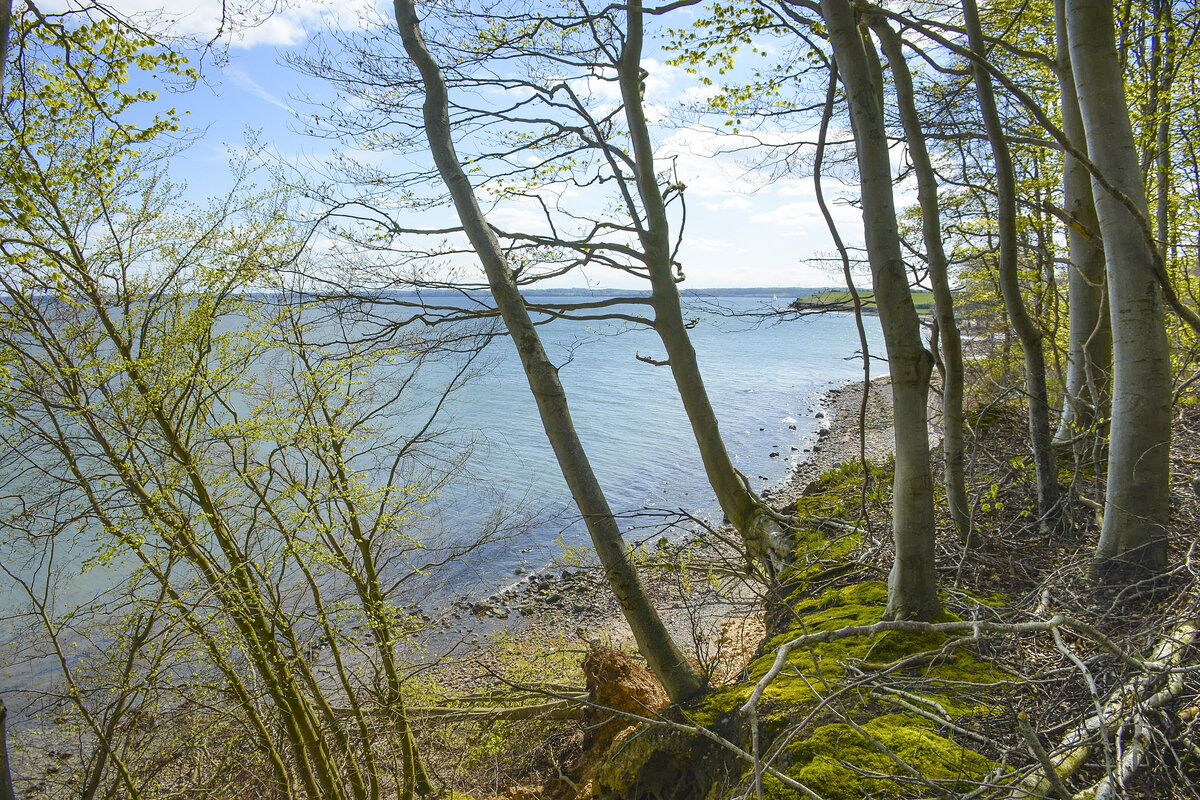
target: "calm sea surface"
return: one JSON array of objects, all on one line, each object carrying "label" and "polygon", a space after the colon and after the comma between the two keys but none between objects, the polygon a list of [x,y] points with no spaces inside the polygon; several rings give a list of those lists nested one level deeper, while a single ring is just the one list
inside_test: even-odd
[{"label": "calm sea surface", "polygon": [[[574,420],[594,469],[616,514],[623,515],[627,538],[636,541],[680,534],[680,530],[659,530],[660,516],[638,514],[643,509],[681,509],[716,522],[721,514],[705,477],[699,454],[668,368],[641,362],[635,356],[666,357],[654,331],[574,322],[557,322],[540,328],[549,356],[560,368]],[[814,416],[821,393],[836,385],[862,378],[861,350],[853,315],[843,313],[784,320],[755,317],[795,298],[769,296],[755,297],[685,297],[685,318],[698,320],[690,334],[724,440],[735,465],[759,492],[783,481],[816,439],[819,422]],[[544,520],[523,537],[489,551],[477,573],[486,582],[510,580],[516,569],[537,569],[569,546],[586,542],[586,531],[573,517],[567,490],[538,419],[537,410],[511,343],[505,339],[492,345],[495,367],[450,400],[446,420],[473,434],[477,452],[468,467],[469,479],[445,490],[436,501],[449,525],[469,523],[470,513],[479,511],[488,493],[542,514]],[[884,348],[876,317],[865,319],[875,375],[885,374]]]},{"label": "calm sea surface", "polygon": [[[509,536],[438,572],[416,599],[432,612],[449,600],[485,596],[563,556],[565,549],[587,545],[586,531],[575,513],[511,342],[499,337],[487,349],[487,369],[448,398],[439,420],[459,450],[469,447],[472,453],[460,472],[430,501],[428,527],[444,531],[446,540],[470,540],[499,508],[511,523]],[[558,321],[540,328],[549,356],[559,366],[575,422],[595,471],[630,542],[683,536],[687,526],[668,526],[659,510],[680,510],[719,523],[721,513],[706,482],[700,458],[668,368],[638,361],[637,354],[663,360],[663,349],[653,331],[621,324]],[[786,305],[793,296],[686,297],[685,318],[697,320],[690,336],[732,460],[759,491],[783,481],[816,439],[819,395],[835,385],[862,378],[862,358],[853,315],[833,314],[797,319],[765,318],[764,313]],[[59,609],[81,603],[121,578],[96,569],[84,576],[64,570],[54,580]],[[14,635],[4,618],[25,604],[10,584],[0,587],[0,644]],[[866,319],[875,376],[887,370],[877,318]],[[38,678],[39,668],[29,664],[6,675],[11,687]],[[428,379],[435,386],[440,379],[436,365]]]}]

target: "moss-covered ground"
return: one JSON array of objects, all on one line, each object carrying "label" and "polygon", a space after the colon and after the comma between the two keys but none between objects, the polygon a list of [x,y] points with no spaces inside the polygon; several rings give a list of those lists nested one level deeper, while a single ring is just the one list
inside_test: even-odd
[{"label": "moss-covered ground", "polygon": [[[1015,679],[946,635],[887,632],[880,635],[847,637],[792,650],[784,668],[765,690],[757,707],[762,753],[773,768],[809,787],[826,800],[903,797],[963,789],[993,770],[993,761],[954,731],[952,726],[997,712]],[[828,472],[797,501],[796,510],[804,524],[797,532],[796,562],[785,576],[769,638],[736,684],[717,689],[682,711],[686,719],[722,734],[747,750],[751,740],[744,715],[738,713],[774,662],[780,646],[802,635],[876,623],[882,620],[887,598],[886,582],[857,571],[851,555],[863,545],[853,519],[861,503],[864,472],[859,464],[849,464]],[[656,798],[647,768],[662,769],[669,751],[675,760],[690,758],[678,735],[658,732],[617,752],[597,788],[599,796]],[[748,764],[706,745],[689,751],[713,765],[707,793],[710,798],[725,796],[749,780]],[[890,475],[889,465],[873,465],[867,472],[867,503],[886,504]],[[796,797],[796,791],[768,775],[762,784],[765,797]],[[681,775],[695,776],[699,764],[675,764]]]}]

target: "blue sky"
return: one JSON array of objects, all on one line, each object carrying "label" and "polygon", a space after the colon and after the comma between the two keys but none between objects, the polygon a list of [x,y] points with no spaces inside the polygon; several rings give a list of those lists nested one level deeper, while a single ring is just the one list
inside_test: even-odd
[{"label": "blue sky", "polygon": [[[841,282],[840,271],[832,268],[832,244],[814,199],[811,179],[806,176],[788,177],[766,184],[754,176],[741,157],[718,152],[731,144],[729,138],[697,126],[662,125],[655,128],[659,156],[676,158],[679,177],[687,186],[688,222],[680,255],[690,287],[834,285]],[[296,166],[318,162],[337,147],[327,140],[305,136],[295,110],[304,110],[304,99],[329,92],[323,81],[297,72],[282,62],[286,51],[303,48],[309,38],[332,26],[353,29],[390,22],[391,4],[364,0],[292,0],[284,10],[262,15],[259,22],[228,37],[227,63],[203,62],[206,84],[171,101],[190,113],[186,121],[199,140],[171,166],[176,179],[186,181],[191,200],[222,193],[229,185],[229,161],[243,151],[249,132],[266,145],[270,156]],[[682,68],[665,65],[661,52],[643,62],[649,72],[645,102],[665,119],[669,105],[703,98],[707,90]],[[172,33],[211,37],[216,29],[218,3],[162,5],[158,0],[119,0],[112,5],[122,14],[154,13],[166,7]],[[845,201],[856,192],[827,177],[826,190],[846,240],[861,241],[859,212]],[[537,218],[536,209],[511,204],[494,212],[494,222],[514,228]],[[596,273],[585,277],[594,286],[640,286],[636,280],[620,273]],[[584,278],[572,276],[558,280],[558,285],[582,286]],[[807,263],[810,259],[826,259],[825,267]],[[678,28],[687,21],[678,17],[670,23]]]}]

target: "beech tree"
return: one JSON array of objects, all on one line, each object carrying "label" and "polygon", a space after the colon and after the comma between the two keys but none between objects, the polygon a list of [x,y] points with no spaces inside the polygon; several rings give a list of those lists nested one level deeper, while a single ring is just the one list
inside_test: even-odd
[{"label": "beech tree", "polygon": [[679,701],[694,694],[700,687],[700,678],[674,642],[642,586],[618,526],[573,425],[567,399],[553,363],[549,360],[518,288],[516,276],[477,202],[475,191],[461,165],[452,140],[446,85],[440,68],[423,41],[413,0],[395,0],[395,14],[406,52],[421,76],[425,96],[423,104],[424,129],[435,163],[451,195],[458,217],[487,275],[490,290],[520,358],[547,435],[573,497],[585,521],[609,583],[617,597],[640,650],[672,700]]},{"label": "beech tree", "polygon": [[1093,175],[1092,188],[1107,265],[1109,305],[1113,337],[1113,398],[1104,518],[1094,566],[1101,581],[1124,581],[1164,569],[1167,559],[1166,527],[1169,513],[1169,456],[1171,412],[1171,365],[1161,303],[1161,262],[1152,237],[1143,176],[1135,147],[1116,44],[1112,5],[1101,0],[1067,0],[1064,8],[1072,70],[1086,138],[1087,154],[1100,176]]},{"label": "beech tree", "polygon": [[[1069,331],[1067,376],[1063,394],[1063,404],[1056,441],[1071,445],[1076,457],[1093,456],[1106,431],[1111,371],[1112,331],[1107,311],[1104,251],[1100,241],[1100,230],[1087,166],[1069,153],[1065,153],[1063,169],[1063,207],[1071,221],[1067,229]],[[1055,0],[1056,50],[1064,136],[1082,153],[1088,152],[1069,53],[1065,0]]]},{"label": "beech tree", "polygon": [[845,88],[856,145],[866,245],[891,373],[896,439],[892,529],[896,552],[889,580],[888,618],[931,620],[940,614],[934,548],[933,488],[929,462],[927,403],[933,360],[923,344],[900,245],[892,185],[893,179],[882,105],[882,72],[872,40],[861,35],[856,12],[846,0],[822,0],[820,7],[841,81]]},{"label": "beech tree", "polygon": [[1050,429],[1050,409],[1042,334],[1025,305],[1018,279],[1017,197],[1014,170],[1005,130],[997,108],[990,75],[982,63],[987,56],[975,0],[963,0],[964,18],[971,50],[976,57],[972,63],[977,94],[987,136],[995,159],[998,239],[997,273],[1007,315],[1020,340],[1025,360],[1025,376],[1031,448],[1033,452],[1037,487],[1039,524],[1044,531],[1050,529],[1059,512],[1060,492]]},{"label": "beech tree", "polygon": [[897,102],[906,142],[918,185],[918,198],[929,277],[934,293],[942,355],[943,384],[942,401],[943,429],[943,451],[947,499],[951,517],[961,537],[969,544],[975,543],[965,477],[964,372],[961,338],[954,312],[954,303],[949,274],[949,262],[943,244],[937,176],[926,144],[924,130],[915,102],[912,78],[899,37],[884,18],[874,16],[870,21],[871,28],[878,36],[893,76]]}]

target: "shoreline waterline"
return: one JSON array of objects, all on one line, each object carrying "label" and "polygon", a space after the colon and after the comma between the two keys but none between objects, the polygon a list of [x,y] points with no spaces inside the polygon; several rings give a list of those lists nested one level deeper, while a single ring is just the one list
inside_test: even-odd
[{"label": "shoreline waterline", "polygon": [[[451,658],[437,671],[449,690],[475,690],[489,683],[488,673],[474,671],[471,663],[488,659],[489,640],[540,642],[580,640],[581,645],[598,640],[617,647],[633,647],[633,635],[596,566],[576,567],[552,564],[515,582],[509,590],[457,607],[470,652],[459,658]],[[678,567],[656,570],[653,566],[665,566],[667,555],[648,554],[641,570],[644,582],[670,632],[688,650],[704,643],[692,641],[698,634],[707,642],[720,641],[747,659],[758,646],[763,633],[761,587],[730,579],[717,588],[712,585],[713,567],[725,575],[723,560],[737,557],[731,548],[713,544],[707,532],[697,527],[672,546],[676,562],[688,562],[698,577],[687,591],[681,592]],[[808,484],[831,467],[860,458],[859,415],[863,393],[862,380],[839,384],[822,393],[815,402],[824,432],[807,458],[762,494],[772,507],[780,510],[801,495]],[[894,448],[889,378],[872,379],[866,425],[866,450],[868,459],[884,458]],[[725,665],[721,672],[734,673],[745,664]],[[736,536],[727,526],[720,533]]]}]

